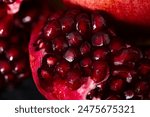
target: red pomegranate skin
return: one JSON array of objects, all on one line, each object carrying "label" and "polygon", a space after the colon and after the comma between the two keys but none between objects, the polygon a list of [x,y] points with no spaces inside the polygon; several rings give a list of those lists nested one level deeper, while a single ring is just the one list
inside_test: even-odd
[{"label": "red pomegranate skin", "polygon": [[81,6],[79,7],[84,8],[92,10],[100,10],[106,12],[114,17],[116,20],[127,23],[139,26],[144,27],[150,28],[150,13],[149,15],[150,9],[150,1],[148,0],[125,0],[127,1],[121,0],[63,0],[64,4],[67,4],[67,6]]},{"label": "red pomegranate skin", "polygon": [[[32,70],[33,68],[32,75],[34,77],[33,79],[36,85],[36,86],[41,93],[45,93],[46,94],[45,90],[43,90],[42,88],[38,88],[40,87],[40,84],[38,78],[38,74],[36,73],[38,69],[38,68],[41,64],[42,57],[43,57],[42,53],[34,53],[34,48],[32,47],[32,43],[34,43],[35,39],[37,39],[40,34],[40,32],[43,27],[43,26],[45,23],[49,15],[49,14],[48,12],[44,12],[40,19],[36,24],[36,28],[33,28],[30,39],[29,48],[29,54],[30,52],[29,56],[30,60],[30,66]],[[52,99],[56,99],[56,98],[53,94],[49,94],[44,97],[46,97]]]}]

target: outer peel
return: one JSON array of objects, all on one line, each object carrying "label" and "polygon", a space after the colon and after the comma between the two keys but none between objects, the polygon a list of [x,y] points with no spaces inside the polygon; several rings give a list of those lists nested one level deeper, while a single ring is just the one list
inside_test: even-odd
[{"label": "outer peel", "polygon": [[63,0],[63,2],[69,6],[71,6],[71,4],[76,6],[80,6],[80,7],[89,9],[94,10],[101,10],[105,12],[107,12],[118,20],[123,22],[128,23],[135,25],[145,27],[149,27],[150,29],[150,1],[148,0]]}]

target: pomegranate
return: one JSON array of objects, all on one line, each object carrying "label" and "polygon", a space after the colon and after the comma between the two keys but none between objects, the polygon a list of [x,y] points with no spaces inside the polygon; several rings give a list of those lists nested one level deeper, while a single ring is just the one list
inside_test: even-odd
[{"label": "pomegranate", "polygon": [[[1,75],[0,79],[4,81],[5,81],[6,85],[9,84],[16,84],[17,82],[26,78],[29,77],[30,73],[30,71],[28,61],[28,53],[27,48],[28,42],[27,38],[28,38],[26,34],[21,31],[17,30],[19,29],[14,29],[14,30],[13,34],[8,35],[10,36],[5,37],[1,37],[0,40],[0,73]],[[19,33],[21,34],[18,34]]]},{"label": "pomegranate", "polygon": [[129,44],[120,39],[115,33],[108,25],[108,22],[102,13],[97,11],[84,11],[80,9],[69,9],[67,10],[61,10],[54,13],[47,17],[43,18],[37,23],[32,32],[29,47],[30,62],[33,78],[38,89],[41,93],[46,99],[73,100],[83,100],[87,99],[91,100],[116,99],[150,99],[149,94],[150,88],[149,83],[150,85],[150,61],[148,51],[144,52],[140,49],[131,44]]},{"label": "pomegranate", "polygon": [[126,0],[128,1],[120,0],[63,0],[64,3],[68,5],[66,6],[77,6],[82,8],[86,8],[92,10],[101,10],[105,12],[106,12],[111,15],[116,19],[123,22],[144,27],[146,27],[150,28],[150,21],[149,23],[150,17],[149,13],[150,9],[150,1],[148,0]]},{"label": "pomegranate", "polygon": [[42,3],[41,5],[39,0],[33,6],[34,0],[30,1],[23,1],[20,9],[18,13],[11,15],[7,13],[0,18],[0,86],[3,90],[3,87],[12,87],[20,85],[22,83],[19,81],[22,81],[27,78],[31,77],[30,65],[29,64],[28,45],[30,37],[30,33],[33,27],[40,17],[37,13],[41,13],[42,15],[42,10],[43,9],[38,10],[39,6],[40,5],[42,9]]}]

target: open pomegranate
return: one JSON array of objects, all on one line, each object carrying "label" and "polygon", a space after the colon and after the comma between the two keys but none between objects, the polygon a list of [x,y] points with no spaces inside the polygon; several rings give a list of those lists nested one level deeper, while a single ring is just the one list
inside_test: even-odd
[{"label": "open pomegranate", "polygon": [[108,25],[107,20],[100,12],[96,11],[88,12],[83,10],[73,9],[63,10],[56,12],[52,14],[48,17],[42,18],[37,24],[33,30],[32,33],[29,46],[30,63],[34,80],[37,87],[40,92],[48,99],[73,100],[83,100],[87,99],[91,100],[112,99],[150,99],[150,64],[149,51],[143,51],[132,45],[122,41]]}]

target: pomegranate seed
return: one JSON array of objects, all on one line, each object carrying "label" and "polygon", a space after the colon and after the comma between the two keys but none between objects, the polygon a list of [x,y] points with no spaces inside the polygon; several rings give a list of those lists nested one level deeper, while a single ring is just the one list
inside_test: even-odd
[{"label": "pomegranate seed", "polygon": [[43,70],[45,69],[41,69],[40,68],[39,73],[40,78],[46,80],[44,81],[52,80],[53,76],[51,71]]},{"label": "pomegranate seed", "polygon": [[58,60],[59,59],[55,58],[57,57],[51,54],[49,54],[45,55],[45,57],[43,59],[43,64],[49,65],[47,66],[50,67],[55,66]]},{"label": "pomegranate seed", "polygon": [[4,52],[7,46],[6,42],[2,40],[0,40],[0,54]]},{"label": "pomegranate seed", "polygon": [[74,29],[75,25],[74,27],[74,22],[73,18],[69,17],[65,17],[60,20],[61,24],[61,25],[63,32],[68,33],[70,32]]},{"label": "pomegranate seed", "polygon": [[0,72],[3,74],[10,72],[11,68],[11,67],[8,61],[4,60],[1,60],[0,63]]},{"label": "pomegranate seed", "polygon": [[9,48],[11,49],[7,50],[6,55],[9,61],[13,61],[13,60],[18,58],[19,56],[19,52],[20,54],[19,49],[15,48]]},{"label": "pomegranate seed", "polygon": [[16,73],[20,73],[24,71],[25,69],[26,60],[21,60],[14,63],[14,70]]},{"label": "pomegranate seed", "polygon": [[73,62],[77,56],[77,51],[73,48],[69,48],[66,52],[64,56],[65,59],[69,62]]},{"label": "pomegranate seed", "polygon": [[110,41],[110,46],[109,47],[111,52],[116,52],[124,48],[125,48],[125,44],[119,39],[115,39],[117,38],[113,39]]},{"label": "pomegranate seed", "polygon": [[141,52],[139,50],[132,48],[128,48],[121,50],[119,54],[115,55],[113,59],[114,65],[122,65],[129,62],[136,62],[140,59],[142,58]]},{"label": "pomegranate seed", "polygon": [[56,67],[56,71],[60,74],[62,75],[60,76],[65,76],[65,74],[69,71],[70,67],[70,65],[67,61],[63,60],[61,61],[60,61]]},{"label": "pomegranate seed", "polygon": [[90,52],[91,47],[89,43],[88,42],[84,42],[84,44],[83,42],[80,48],[80,51],[82,55],[84,55]]},{"label": "pomegranate seed", "polygon": [[66,36],[69,44],[69,46],[79,46],[80,42],[81,44],[82,39],[79,33],[77,32],[73,32],[71,33],[70,33]]},{"label": "pomegranate seed", "polygon": [[44,36],[49,40],[55,39],[53,38],[61,32],[61,30],[60,26],[58,22],[54,20],[54,21],[51,22],[47,24],[45,28],[44,29]]},{"label": "pomegranate seed", "polygon": [[43,49],[45,51],[47,51],[51,49],[50,46],[50,44],[49,43],[44,41],[45,40],[40,39],[38,40],[37,41],[35,45],[36,46],[36,50]]},{"label": "pomegranate seed", "polygon": [[80,63],[82,67],[90,67],[92,64],[92,60],[89,58],[86,58],[82,59]]},{"label": "pomegranate seed", "polygon": [[109,52],[110,51],[105,48],[99,48],[93,51],[93,59],[96,60],[106,59],[106,55],[107,56]]},{"label": "pomegranate seed", "polygon": [[92,45],[95,46],[103,46],[109,44],[110,40],[108,34],[102,33],[96,33],[92,38]]},{"label": "pomegranate seed", "polygon": [[114,68],[114,70],[112,71],[112,75],[116,77],[116,76],[122,78],[126,80],[126,82],[131,83],[133,80],[137,75],[136,71],[127,67],[118,67]]},{"label": "pomegranate seed", "polygon": [[54,51],[57,50],[55,51],[61,52],[67,49],[68,45],[64,38],[62,37],[59,37],[55,38],[52,42],[52,47]]},{"label": "pomegranate seed", "polygon": [[11,26],[11,21],[12,23],[11,18],[12,20],[11,16],[7,15],[6,16],[6,17],[1,18],[0,21],[0,37],[7,37],[9,34],[9,32],[12,27]]},{"label": "pomegranate seed", "polygon": [[92,78],[95,82],[99,82],[107,80],[110,74],[109,73],[109,68],[106,62],[102,61],[94,61],[93,64],[92,77]]},{"label": "pomegranate seed", "polygon": [[104,18],[100,15],[98,14],[100,13],[96,13],[92,14],[92,28],[93,32],[98,32],[98,31],[103,29],[105,26],[106,25],[105,22]]},{"label": "pomegranate seed", "polygon": [[78,30],[80,34],[85,35],[83,34],[88,34],[90,30],[90,21],[86,18],[81,18],[77,21],[76,26],[77,32]]},{"label": "pomegranate seed", "polygon": [[112,80],[112,82],[110,84],[110,89],[113,91],[118,92],[122,90],[123,90],[124,85],[124,81],[121,79],[116,79]]}]

